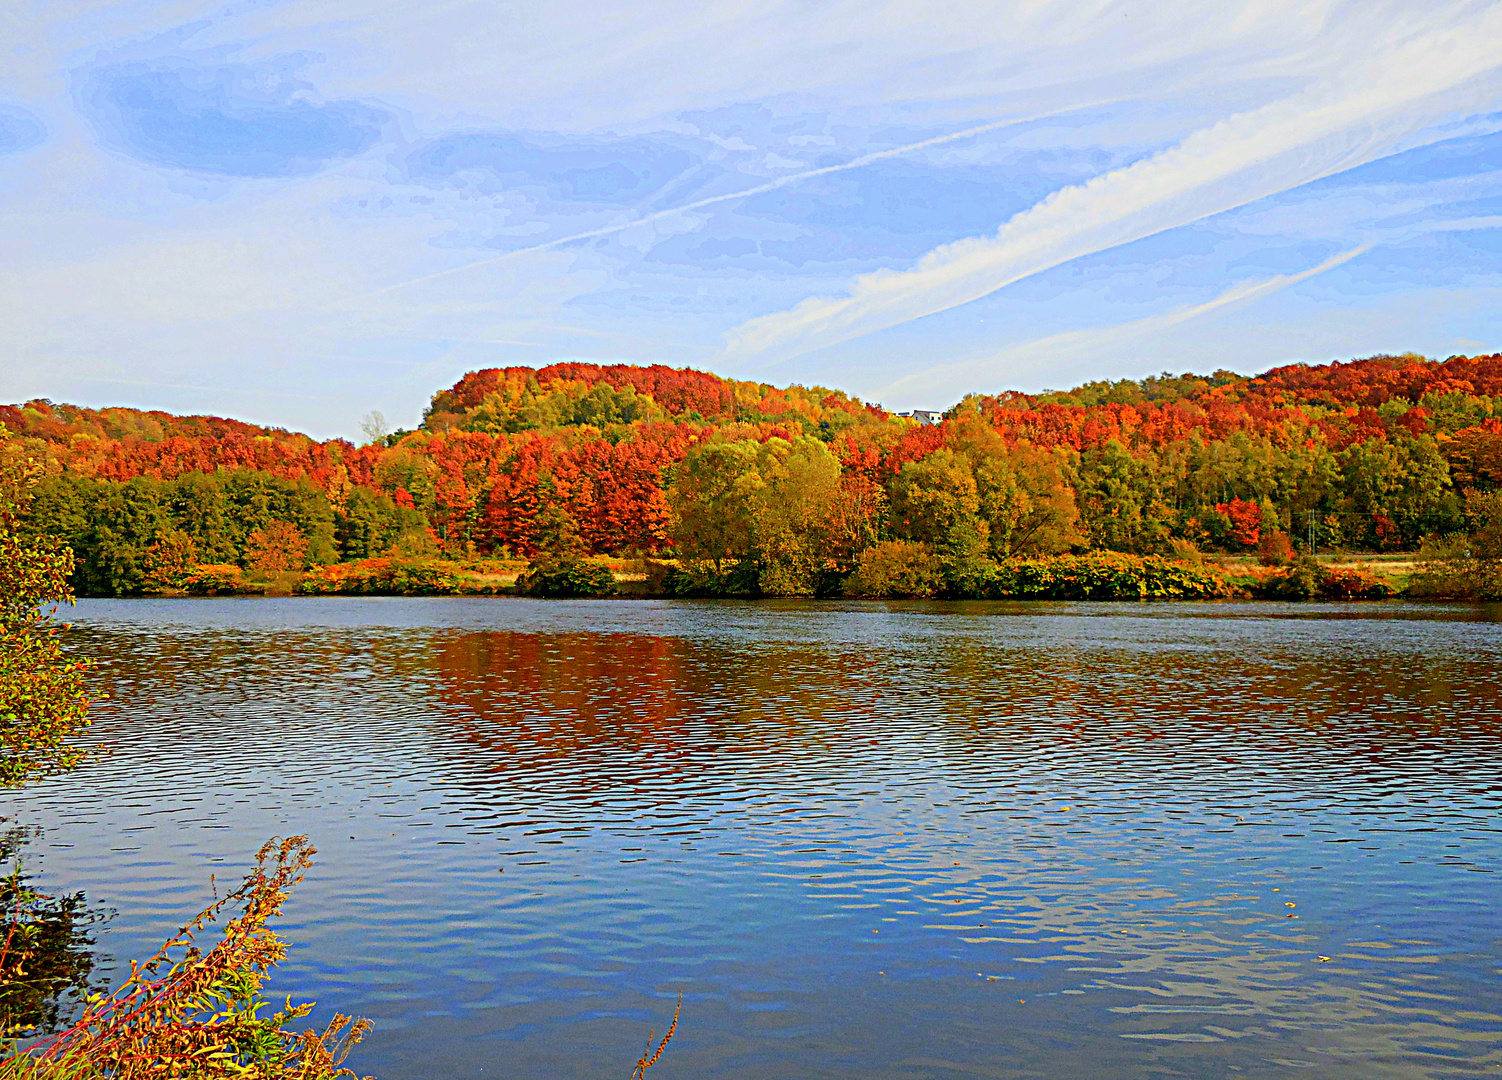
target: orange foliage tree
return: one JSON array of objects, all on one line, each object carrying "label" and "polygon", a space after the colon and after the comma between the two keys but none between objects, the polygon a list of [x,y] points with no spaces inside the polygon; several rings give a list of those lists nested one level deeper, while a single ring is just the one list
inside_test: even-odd
[{"label": "orange foliage tree", "polygon": [[273,520],[263,527],[252,531],[247,537],[246,560],[250,567],[263,573],[272,574],[300,570],[305,567],[307,540],[297,527],[288,522]]}]

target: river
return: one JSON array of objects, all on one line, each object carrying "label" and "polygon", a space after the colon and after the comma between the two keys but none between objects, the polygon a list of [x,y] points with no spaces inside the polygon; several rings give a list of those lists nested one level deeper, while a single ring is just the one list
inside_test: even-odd
[{"label": "river", "polygon": [[73,773],[4,796],[0,813],[38,831],[25,856],[44,886],[79,890],[116,913],[99,935],[99,955],[113,966],[146,953],[239,872],[270,834],[309,833],[321,854],[277,927],[294,945],[271,987],[377,1023],[349,1064],[382,1080],[627,1077],[650,1028],[661,1034],[682,991],[682,1023],[651,1079],[974,1077],[1476,1077],[1502,1070],[1502,612],[1435,605],[852,603],[259,598],[80,602],[72,644],[98,658],[107,700],[90,737],[110,753]]}]

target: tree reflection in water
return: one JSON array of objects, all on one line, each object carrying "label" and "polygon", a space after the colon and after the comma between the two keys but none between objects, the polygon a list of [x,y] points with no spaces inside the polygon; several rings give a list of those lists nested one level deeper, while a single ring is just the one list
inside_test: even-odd
[{"label": "tree reflection in water", "polygon": [[3,928],[0,932],[0,1046],[47,1034],[64,1028],[86,996],[103,991],[106,981],[96,969],[92,928],[106,921],[112,913],[88,906],[84,892],[50,895],[36,890],[24,869],[21,850],[37,831],[15,826],[0,834],[0,865],[8,870],[0,880],[0,907],[3,911]]}]

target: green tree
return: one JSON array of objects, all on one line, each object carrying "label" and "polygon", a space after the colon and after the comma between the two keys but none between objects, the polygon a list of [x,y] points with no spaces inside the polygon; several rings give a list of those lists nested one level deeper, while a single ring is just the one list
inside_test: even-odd
[{"label": "green tree", "polygon": [[1023,439],[1010,446],[985,416],[974,398],[958,405],[947,429],[947,446],[967,459],[976,484],[979,516],[985,527],[981,530],[992,556],[1003,559],[1019,553],[1050,553],[1068,550],[1083,540],[1077,529],[1079,516],[1071,484],[1069,452],[1063,448],[1042,449]]},{"label": "green tree", "polygon": [[558,489],[558,482],[552,474],[545,474],[539,477],[537,488],[538,509],[532,523],[532,541],[540,553],[537,562],[551,566],[571,565],[579,562],[589,551],[580,534],[578,524]]},{"label": "green tree", "polygon": [[193,540],[198,560],[205,563],[224,564],[237,562],[239,553],[236,531],[230,519],[229,506],[223,484],[217,474],[188,472],[162,487],[162,501],[177,528]]},{"label": "green tree", "polygon": [[243,564],[249,535],[258,529],[265,530],[274,520],[293,524],[307,541],[306,562],[311,565],[324,565],[336,560],[334,511],[325,494],[305,478],[289,481],[255,470],[237,470],[219,475],[226,494],[227,512],[236,530],[235,547]]},{"label": "green tree", "polygon": [[146,585],[151,547],[165,534],[172,531],[171,520],[160,500],[160,482],[150,477],[136,477],[122,484],[106,483],[91,506],[90,527],[82,542],[78,579],[81,593],[99,596],[126,596],[139,594]]},{"label": "green tree", "polygon": [[892,484],[891,513],[893,530],[900,538],[929,545],[939,559],[947,592],[964,597],[981,593],[996,566],[989,554],[990,525],[981,515],[981,493],[968,456],[943,447],[920,460],[905,463]]},{"label": "green tree", "polygon": [[1125,552],[1152,553],[1166,545],[1170,531],[1171,510],[1159,499],[1155,460],[1150,455],[1136,456],[1115,439],[1082,453],[1078,473],[1078,491],[1082,524],[1092,545]]},{"label": "green tree", "polygon": [[426,520],[421,512],[412,507],[398,506],[390,496],[364,487],[355,487],[349,493],[344,506],[336,516],[335,539],[342,559],[355,560],[377,557],[386,554],[406,536],[420,536],[426,540]]},{"label": "green tree", "polygon": [[1307,524],[1313,511],[1329,509],[1339,494],[1341,475],[1339,458],[1329,446],[1322,431],[1315,427],[1306,430],[1295,430],[1285,442],[1278,447],[1277,474],[1274,503],[1295,527],[1300,522]]},{"label": "green tree", "polygon": [[[74,473],[65,472],[59,474],[40,477],[30,492],[30,507],[19,527],[29,537],[51,537],[71,548],[76,557],[82,558],[92,526],[94,506],[107,484]],[[86,592],[82,582],[81,565],[76,563],[69,582],[75,591]]]},{"label": "green tree", "polygon": [[999,559],[1025,553],[1054,553],[1066,551],[1082,540],[1078,531],[1079,515],[1068,479],[1067,455],[1062,451],[1049,451],[1021,443],[1001,455],[984,458],[975,468],[980,515],[986,523],[991,553]]},{"label": "green tree", "polygon": [[928,543],[938,551],[966,534],[982,535],[988,528],[979,516],[981,503],[978,487],[968,457],[943,447],[920,460],[905,462],[892,484],[891,499],[892,528],[900,538]]},{"label": "green tree", "polygon": [[1360,518],[1366,534],[1362,539],[1384,546],[1414,547],[1426,535],[1456,531],[1463,519],[1463,501],[1451,491],[1449,468],[1433,436],[1424,434],[1415,438],[1404,435],[1372,439],[1351,446],[1340,456],[1349,518]]},{"label": "green tree", "polygon": [[756,468],[763,485],[755,492],[752,516],[752,540],[761,591],[774,596],[812,595],[817,589],[830,558],[831,530],[836,528],[842,501],[840,466],[823,441],[801,435],[792,441],[772,439],[760,446]]},{"label": "green tree", "polygon": [[753,553],[753,523],[757,496],[765,483],[757,468],[760,448],[755,440],[729,442],[710,441],[692,447],[674,471],[667,498],[675,517],[670,534],[681,558],[711,562],[716,574],[723,573],[726,563],[750,559]]}]

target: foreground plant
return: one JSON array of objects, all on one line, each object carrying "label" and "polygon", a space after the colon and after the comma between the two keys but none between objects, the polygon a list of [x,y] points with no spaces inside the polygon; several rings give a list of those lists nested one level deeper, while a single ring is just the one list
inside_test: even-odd
[{"label": "foreground plant", "polygon": [[[316,851],[303,836],[268,841],[257,854],[257,865],[238,888],[209,906],[144,963],[131,963],[131,975],[112,996],[91,998],[82,1015],[71,1027],[0,1064],[0,1080],[326,1080],[356,1076],[342,1064],[353,1047],[370,1028],[370,1022],[337,1014],[325,1029],[296,1032],[285,1025],[310,1014],[313,1003],[293,1005],[290,999],[279,1010],[262,995],[270,970],[286,956],[286,944],[266,924],[279,914],[290,889],[301,880]],[[226,911],[236,906],[240,911],[225,924],[220,940],[203,952],[195,938]]]},{"label": "foreground plant", "polygon": [[656,1031],[648,1031],[646,1048],[634,1067],[631,1080],[644,1080],[645,1073],[657,1064],[675,1032],[681,1010],[682,996],[681,990],[678,999],[670,1026],[653,1053],[651,1049],[651,1041]]},{"label": "foreground plant", "polygon": [[89,724],[87,696],[84,681],[87,664],[64,655],[58,635],[67,628],[48,617],[53,606],[75,601],[68,581],[75,562],[70,548],[52,538],[27,536],[20,527],[42,470],[0,427],[0,787],[10,787],[75,766],[84,754],[68,740]]},{"label": "foreground plant", "polygon": [[[257,853],[257,865],[237,888],[208,907],[143,963],[132,962],[130,978],[111,996],[90,995],[83,1013],[70,1027],[0,1062],[1,1080],[360,1080],[342,1064],[372,1024],[338,1013],[324,1029],[291,1030],[287,1025],[310,1014],[315,1003],[273,1005],[262,990],[271,970],[286,957],[286,944],[266,923],[279,915],[291,888],[301,881],[316,852],[305,836],[269,840]],[[667,1032],[652,1052],[652,1031],[631,1075],[637,1080],[658,1063],[675,1032],[682,1004],[681,993]],[[219,940],[204,952],[196,938],[227,910],[239,910],[225,925]]]}]

